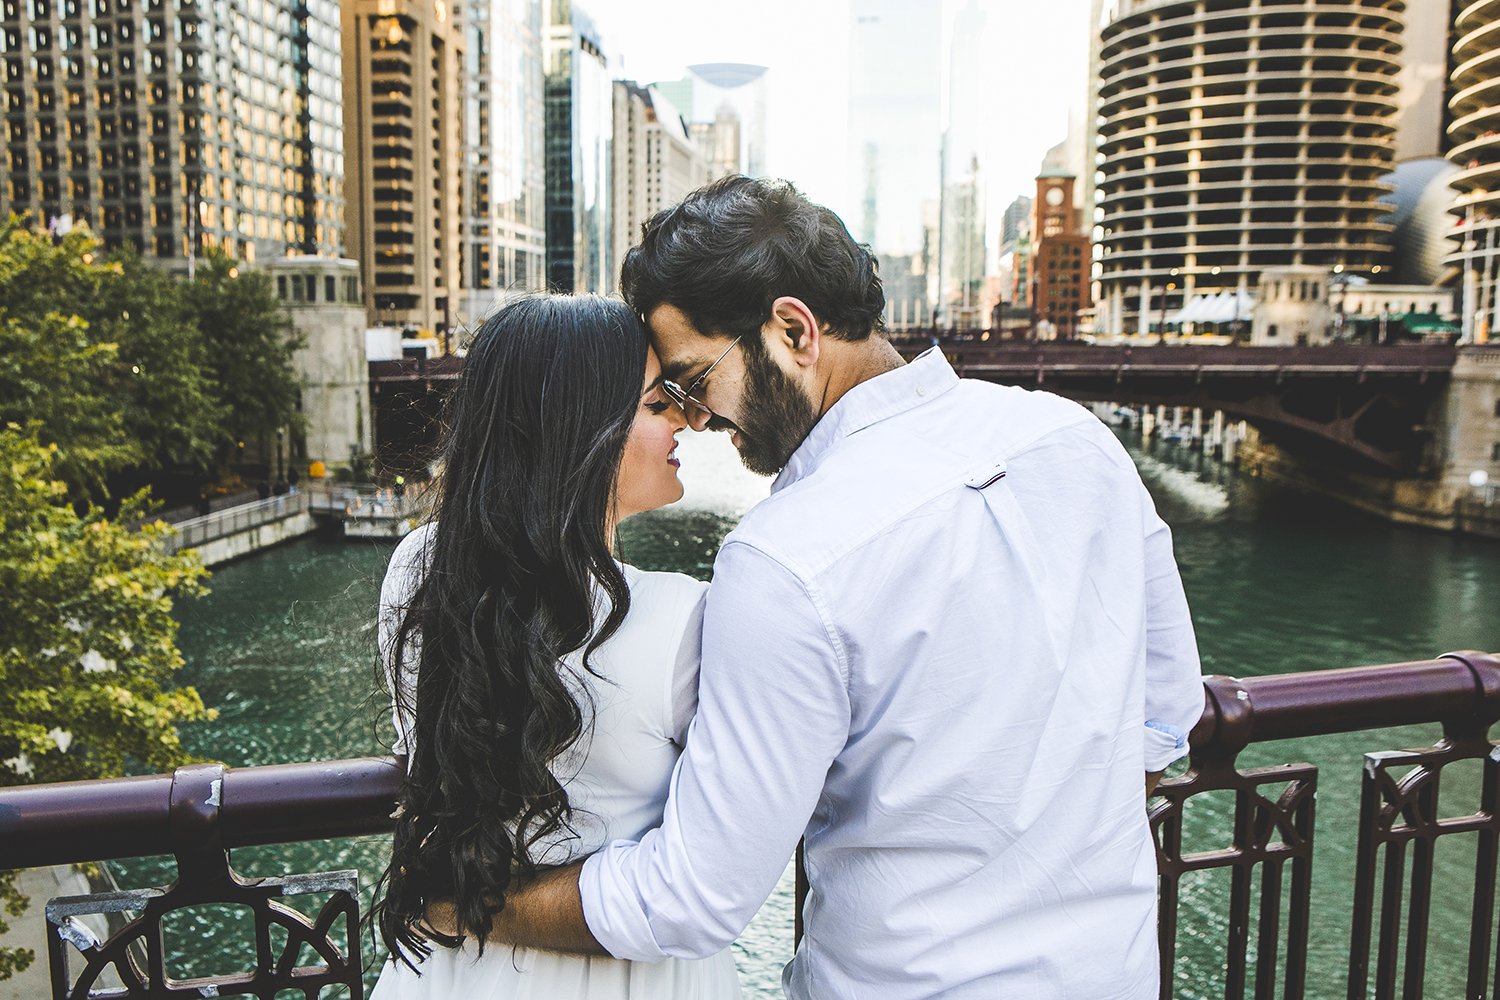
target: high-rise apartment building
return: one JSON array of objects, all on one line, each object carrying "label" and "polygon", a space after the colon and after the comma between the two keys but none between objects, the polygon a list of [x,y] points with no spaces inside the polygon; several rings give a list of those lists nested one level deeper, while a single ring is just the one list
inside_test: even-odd
[{"label": "high-rise apartment building", "polygon": [[941,110],[941,4],[912,3],[907,0],[854,0],[850,10],[849,109],[847,213],[852,235],[881,254],[907,257],[920,249],[923,237],[922,202],[939,195],[942,130]]},{"label": "high-rise apartment building", "polygon": [[731,108],[721,108],[713,121],[689,123],[689,132],[695,143],[704,153],[707,161],[709,181],[743,172],[740,158],[742,145],[740,118]]},{"label": "high-rise apartment building", "polygon": [[1451,211],[1458,217],[1452,235],[1456,241],[1449,263],[1460,268],[1463,275],[1462,323],[1464,341],[1492,339],[1500,314],[1500,232],[1500,113],[1500,88],[1496,88],[1495,64],[1500,58],[1500,0],[1482,0],[1457,9],[1452,56],[1451,95],[1448,102],[1447,159],[1459,170],[1448,182],[1459,193]]},{"label": "high-rise apartment building", "polygon": [[632,81],[614,81],[614,93],[612,165],[613,256],[617,264],[622,263],[626,252],[639,240],[643,224],[659,212],[674,205],[709,180],[708,159],[689,133],[679,111],[655,87],[643,87]]},{"label": "high-rise apartment building", "polygon": [[461,277],[463,322],[471,330],[511,294],[545,288],[545,105],[543,59],[544,16],[543,0],[467,0],[465,31],[464,167],[462,177],[464,269]]},{"label": "high-rise apartment building", "polygon": [[606,293],[616,285],[618,261],[614,261],[610,193],[611,145],[613,122],[613,87],[599,34],[584,10],[571,0],[549,0],[545,45],[546,253],[548,287],[556,291]]},{"label": "high-rise apartment building", "polygon": [[338,254],[343,242],[342,194],[343,158],[338,10],[335,0],[246,0],[237,4],[200,0],[5,0],[0,5],[0,57],[4,61],[6,176],[0,188],[0,212],[29,213],[50,224],[85,223],[112,245],[134,243],[147,255],[170,261],[190,260],[211,246],[248,261],[294,253]]},{"label": "high-rise apartment building", "polygon": [[348,256],[359,262],[370,319],[383,324],[444,332],[459,321],[461,189],[462,33],[446,0],[343,0],[344,77]]},{"label": "high-rise apartment building", "polygon": [[1150,316],[1205,292],[1253,290],[1263,268],[1289,266],[1341,267],[1346,274],[1370,275],[1387,265],[1390,225],[1381,222],[1389,186],[1380,179],[1393,168],[1406,0],[1358,0],[1337,4],[1307,4],[1299,0],[1260,0],[1227,6],[1219,0],[1123,0],[1103,29],[1099,50],[1098,145],[1102,177],[1095,198],[1102,211],[1099,328],[1109,333],[1143,329]]},{"label": "high-rise apartment building", "polygon": [[1037,179],[1037,190],[1031,227],[1034,243],[1030,265],[1031,308],[1034,318],[1046,322],[1056,339],[1072,339],[1078,332],[1080,311],[1091,306],[1089,279],[1091,263],[1090,240],[1082,231],[1080,213],[1074,202],[1076,178],[1069,174],[1045,173]]},{"label": "high-rise apartment building", "polygon": [[[738,141],[737,170],[718,172],[727,164],[728,154],[716,156],[716,177],[732,171],[756,177],[765,176],[766,150],[766,67],[739,63],[713,63],[689,66],[685,78],[674,81],[662,81],[652,84],[676,106],[693,126],[703,123],[734,123],[733,135]],[[726,128],[720,132],[718,141],[726,142],[732,131]]]}]

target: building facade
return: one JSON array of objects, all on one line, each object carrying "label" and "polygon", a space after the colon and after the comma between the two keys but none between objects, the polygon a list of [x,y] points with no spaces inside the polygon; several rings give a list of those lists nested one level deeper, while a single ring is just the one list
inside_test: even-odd
[{"label": "building facade", "polygon": [[902,0],[854,0],[850,13],[847,211],[843,213],[855,238],[880,254],[903,257],[919,253],[923,239],[922,202],[938,196],[940,182],[942,29],[941,4],[915,4]]},{"label": "building facade", "polygon": [[343,247],[343,158],[338,7],[334,0],[248,0],[233,4],[218,0],[7,0],[0,7],[0,58],[4,59],[6,178],[0,189],[0,212],[27,213],[56,229],[84,223],[111,245],[134,244],[146,255],[167,261],[191,261],[210,247],[251,262],[288,253],[338,254]]},{"label": "building facade", "polygon": [[1494,28],[1500,20],[1500,0],[1481,0],[1458,9],[1452,54],[1451,95],[1448,103],[1447,158],[1459,171],[1448,179],[1458,195],[1452,207],[1457,226],[1450,232],[1454,241],[1449,263],[1461,270],[1463,339],[1467,342],[1491,340],[1500,320],[1500,215],[1500,89],[1496,85],[1496,66],[1500,64],[1500,35]]},{"label": "building facade", "polygon": [[293,452],[305,463],[321,463],[328,470],[351,467],[373,452],[373,420],[370,401],[370,380],[366,358],[366,311],[356,262],[349,259],[307,256],[295,256],[268,261],[265,268],[274,278],[277,295],[304,341],[292,360],[301,381],[299,404],[305,423],[302,441],[294,443]]},{"label": "building facade", "polygon": [[1031,264],[1031,311],[1038,322],[1047,324],[1039,329],[1055,339],[1072,339],[1079,334],[1079,314],[1092,305],[1089,283],[1091,263],[1090,240],[1082,231],[1080,210],[1074,205],[1076,178],[1069,174],[1045,174],[1038,177],[1032,231],[1035,242]]},{"label": "building facade", "polygon": [[1108,334],[1144,330],[1159,297],[1173,311],[1197,295],[1229,290],[1248,294],[1266,267],[1339,267],[1367,275],[1387,262],[1391,226],[1380,221],[1390,187],[1380,179],[1393,169],[1398,119],[1398,78],[1402,65],[1405,0],[1360,0],[1334,5],[1272,0],[1227,5],[1217,0],[1126,0],[1106,12],[1099,50],[1098,145],[1101,178],[1094,197],[1101,211],[1099,329]]},{"label": "building facade", "polygon": [[512,294],[545,288],[545,106],[543,60],[544,14],[542,0],[468,0],[464,52],[464,168],[462,177],[463,225],[462,322],[471,331],[491,312]]},{"label": "building facade", "polygon": [[344,111],[346,126],[346,189],[349,256],[359,262],[370,319],[376,323],[445,332],[457,322],[461,263],[462,35],[446,0],[345,0],[342,8],[345,46]]},{"label": "building facade", "polygon": [[988,269],[987,204],[987,175],[984,159],[988,120],[982,73],[986,17],[977,0],[969,0],[954,18],[948,64],[948,111],[942,138],[940,210],[939,300],[935,302],[942,325],[976,329],[986,324],[992,303],[984,299]]},{"label": "building facade", "polygon": [[547,286],[554,291],[606,293],[617,283],[613,246],[610,172],[612,163],[613,87],[599,33],[585,11],[571,0],[549,0],[545,45],[545,152],[546,211],[545,224]]},{"label": "building facade", "polygon": [[623,80],[614,82],[612,167],[613,259],[622,264],[627,251],[640,239],[643,224],[660,211],[675,205],[709,179],[709,158],[692,137],[678,109],[658,89]]},{"label": "building facade", "polygon": [[[716,177],[737,172],[757,177],[765,175],[766,147],[767,67],[740,63],[713,63],[689,66],[685,77],[679,80],[658,82],[651,84],[682,112],[692,128],[711,123],[720,126],[715,142],[720,145],[735,139],[737,147],[731,157],[728,149],[719,147],[712,164]],[[737,164],[734,170],[726,169],[730,158]]]}]

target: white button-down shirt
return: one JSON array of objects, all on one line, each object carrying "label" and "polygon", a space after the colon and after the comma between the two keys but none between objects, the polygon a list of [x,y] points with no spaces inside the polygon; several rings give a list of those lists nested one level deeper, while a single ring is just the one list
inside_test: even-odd
[{"label": "white button-down shirt", "polygon": [[1142,777],[1181,756],[1204,703],[1195,642],[1169,536],[1123,447],[1089,411],[1053,395],[959,379],[936,349],[847,393],[813,429],[763,502],[748,513],[720,550],[706,611],[699,711],[674,778],[663,824],[637,843],[617,842],[587,861],[580,879],[585,915],[596,938],[617,957],[706,956],[731,943],[766,899],[803,835],[810,883],[805,937],[786,973],[787,993],[797,1000],[900,1000],[937,997],[1108,1000],[1157,996],[1156,872]]}]

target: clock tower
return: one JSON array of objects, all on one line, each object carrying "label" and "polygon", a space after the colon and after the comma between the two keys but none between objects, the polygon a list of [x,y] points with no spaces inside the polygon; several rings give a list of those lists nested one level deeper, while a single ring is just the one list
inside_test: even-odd
[{"label": "clock tower", "polygon": [[1071,340],[1079,334],[1079,312],[1090,308],[1091,255],[1090,240],[1082,231],[1080,212],[1074,203],[1075,177],[1067,173],[1049,172],[1038,177],[1033,220],[1034,249],[1030,300],[1033,321],[1039,325],[1044,322],[1052,337]]}]

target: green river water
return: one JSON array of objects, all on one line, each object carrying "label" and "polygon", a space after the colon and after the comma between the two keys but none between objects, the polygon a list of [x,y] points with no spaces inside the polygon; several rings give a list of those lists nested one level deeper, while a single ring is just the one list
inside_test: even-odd
[{"label": "green river water", "polygon": [[[1171,524],[1207,672],[1245,676],[1417,659],[1460,648],[1500,649],[1494,615],[1500,588],[1500,545],[1393,527],[1246,477],[1173,445],[1128,443],[1165,519]],[[287,545],[215,571],[210,596],[180,607],[183,682],[194,684],[221,718],[183,733],[191,752],[238,766],[339,758],[381,752],[387,708],[375,685],[373,610],[389,544],[308,540]],[[1365,751],[1429,745],[1437,731],[1414,729],[1257,746],[1241,757],[1246,766],[1309,760],[1321,767],[1309,997],[1342,998],[1361,756]],[[675,569],[707,579],[718,542],[768,485],[743,471],[722,435],[689,435],[679,450],[689,494],[679,507],[635,518],[621,534],[627,560],[645,569]],[[1183,887],[1177,996],[1215,997],[1224,955],[1226,876],[1188,880]],[[1427,997],[1461,996],[1469,892],[1462,871],[1473,859],[1468,837],[1440,855]],[[236,850],[236,870],[259,875],[358,867],[366,892],[384,865],[384,837]],[[787,877],[734,948],[748,998],[779,998],[780,967],[792,953],[791,877]],[[249,936],[225,913],[195,911],[168,926],[177,975],[248,968]],[[169,859],[143,859],[113,866],[123,886],[163,885],[173,874]],[[1191,826],[1227,839],[1229,828],[1221,803],[1211,800],[1193,811]],[[378,968],[375,950],[365,936],[367,968]],[[1465,791],[1444,783],[1447,797]]]}]

